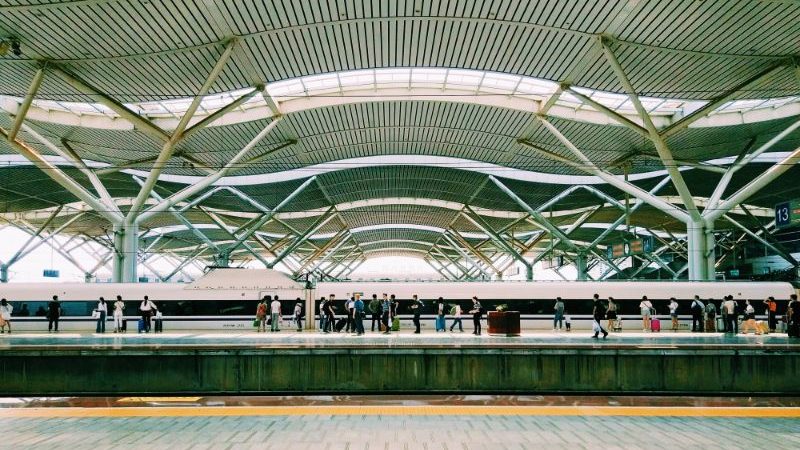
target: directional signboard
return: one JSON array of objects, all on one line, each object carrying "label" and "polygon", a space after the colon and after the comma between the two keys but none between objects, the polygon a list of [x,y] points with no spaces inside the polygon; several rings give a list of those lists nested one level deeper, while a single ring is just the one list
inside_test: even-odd
[{"label": "directional signboard", "polygon": [[800,224],[800,200],[794,200],[792,201],[784,202],[775,206],[775,215],[776,227],[783,228]]},{"label": "directional signboard", "polygon": [[643,236],[643,237],[620,243],[609,245],[607,248],[607,256],[609,259],[613,259],[649,253],[653,251],[653,236]]}]

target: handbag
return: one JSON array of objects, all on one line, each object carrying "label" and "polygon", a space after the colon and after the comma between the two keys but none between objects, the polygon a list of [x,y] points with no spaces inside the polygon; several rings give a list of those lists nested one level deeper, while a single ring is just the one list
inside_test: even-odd
[{"label": "handbag", "polygon": [[100,319],[101,316],[100,311],[96,310],[95,309],[92,313],[92,318],[95,319]]},{"label": "handbag", "polygon": [[257,327],[256,328],[260,326],[260,319],[254,319],[253,323],[253,327]]}]

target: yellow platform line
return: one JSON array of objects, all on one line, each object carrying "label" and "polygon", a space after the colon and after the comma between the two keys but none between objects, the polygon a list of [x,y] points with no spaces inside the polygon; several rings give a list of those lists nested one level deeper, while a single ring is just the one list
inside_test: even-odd
[{"label": "yellow platform line", "polygon": [[58,407],[32,408],[0,408],[0,418],[71,418],[124,417],[198,417],[241,416],[332,416],[340,415],[369,416],[381,415],[392,416],[423,416],[436,415],[469,416],[638,416],[665,417],[725,417],[770,418],[800,418],[800,408],[794,407],[670,407],[582,406],[399,406],[374,406],[345,405],[339,406],[239,406],[223,407],[117,407],[68,408]]}]

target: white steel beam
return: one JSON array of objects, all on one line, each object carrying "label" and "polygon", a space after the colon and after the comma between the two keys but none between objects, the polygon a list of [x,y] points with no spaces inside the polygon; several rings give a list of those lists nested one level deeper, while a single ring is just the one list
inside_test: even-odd
[{"label": "white steel beam", "polygon": [[16,112],[16,116],[13,124],[8,133],[8,139],[13,141],[16,137],[20,128],[24,121],[28,111],[42,83],[44,75],[44,68],[38,69],[33,78],[25,97]]}]

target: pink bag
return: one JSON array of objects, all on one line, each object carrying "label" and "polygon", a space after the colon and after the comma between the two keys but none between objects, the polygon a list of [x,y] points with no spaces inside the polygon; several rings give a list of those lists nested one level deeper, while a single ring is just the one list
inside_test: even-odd
[{"label": "pink bag", "polygon": [[651,331],[654,332],[659,332],[661,331],[661,327],[660,320],[658,319],[651,319],[650,324],[651,322]]}]

